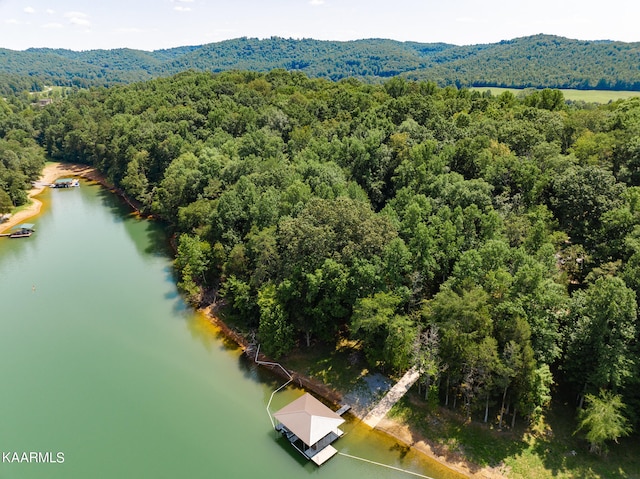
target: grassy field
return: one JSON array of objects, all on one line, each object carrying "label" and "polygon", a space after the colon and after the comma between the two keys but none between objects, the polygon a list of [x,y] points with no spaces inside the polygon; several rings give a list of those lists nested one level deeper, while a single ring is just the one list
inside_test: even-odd
[{"label": "grassy field", "polygon": [[611,443],[608,455],[600,456],[589,453],[586,441],[573,434],[575,409],[569,405],[556,402],[536,427],[526,429],[522,419],[514,431],[498,431],[493,427],[481,423],[477,418],[471,423],[464,423],[459,415],[445,408],[428,409],[425,404],[414,392],[408,395],[391,410],[391,416],[404,421],[435,443],[461,453],[470,460],[481,466],[497,467],[508,477],[514,479],[640,479],[640,439],[636,437],[622,439],[619,444]]},{"label": "grassy field", "polygon": [[54,86],[46,86],[44,90],[36,92],[32,92],[28,94],[35,100],[38,100],[47,98],[60,99],[65,97],[69,95],[74,89],[70,87]]},{"label": "grassy field", "polygon": [[[583,101],[589,103],[599,103],[603,104],[622,99],[626,99],[640,96],[640,92],[624,91],[587,90],[561,89],[565,99],[571,101]],[[489,90],[495,97],[506,91],[511,91],[515,96],[527,90],[508,88],[486,87],[482,88],[473,88],[471,89],[483,92]]]}]

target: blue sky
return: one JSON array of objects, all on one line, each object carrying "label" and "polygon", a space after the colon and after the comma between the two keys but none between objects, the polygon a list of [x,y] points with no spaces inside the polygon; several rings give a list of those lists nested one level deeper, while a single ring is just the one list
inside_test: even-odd
[{"label": "blue sky", "polygon": [[610,39],[629,42],[640,41],[640,29],[636,26],[640,15],[640,2],[636,0],[611,0],[607,2],[588,0],[541,0],[524,2],[519,0],[276,0],[134,0],[82,1],[78,0],[0,0],[0,48],[22,50],[31,47],[67,48],[77,50],[125,47],[150,50],[187,45],[196,45],[244,36],[263,38],[273,36],[330,40],[349,40],[365,38],[386,38],[404,41],[439,42],[458,44],[494,43],[501,40],[540,33],[545,33],[586,40]]}]

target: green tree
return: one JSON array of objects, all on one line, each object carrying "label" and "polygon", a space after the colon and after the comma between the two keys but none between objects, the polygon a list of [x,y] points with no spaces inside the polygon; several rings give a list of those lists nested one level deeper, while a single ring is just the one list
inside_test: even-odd
[{"label": "green tree", "polygon": [[179,271],[182,279],[178,285],[187,295],[190,302],[194,303],[198,303],[200,299],[200,289],[197,285],[205,286],[206,282],[206,274],[209,265],[211,254],[211,247],[209,243],[200,239],[198,235],[192,236],[185,234],[181,234],[178,240],[177,252],[175,262],[176,269]]},{"label": "green tree", "polygon": [[574,242],[581,243],[587,241],[593,243],[594,235],[601,226],[601,218],[604,213],[615,208],[621,204],[621,196],[624,190],[624,185],[617,183],[615,178],[610,172],[594,166],[573,166],[558,175],[553,181],[551,188],[550,206],[554,214],[560,223],[560,227],[566,231]]},{"label": "green tree", "polygon": [[417,337],[417,330],[415,324],[398,311],[402,298],[396,294],[384,292],[379,292],[371,297],[360,298],[356,301],[351,320],[351,329],[354,336],[362,340],[365,345],[365,353],[370,364],[375,365],[386,365],[395,370],[407,369],[411,363],[413,346]]},{"label": "green tree", "polygon": [[398,296],[391,293],[380,292],[371,297],[360,298],[356,301],[351,319],[351,327],[353,335],[359,338],[366,344],[365,353],[370,364],[374,365],[384,361],[385,355],[385,346],[391,323],[402,300]]},{"label": "green tree", "polygon": [[536,91],[526,96],[525,103],[527,106],[531,106],[552,111],[562,109],[565,104],[563,93],[559,90],[546,88],[541,91]]},{"label": "green tree", "polygon": [[636,337],[637,306],[634,292],[626,286],[620,278],[607,276],[599,278],[584,291],[575,292],[570,305],[572,310],[570,318],[573,322],[570,328],[565,363],[565,368],[571,381],[579,390],[581,394],[594,393],[602,389],[618,390],[624,386],[634,371],[635,355],[632,348]]},{"label": "green tree", "polygon": [[472,402],[476,397],[479,389],[489,377],[491,371],[484,366],[491,367],[497,345],[492,337],[493,326],[488,302],[489,296],[479,287],[465,289],[459,293],[445,286],[431,301],[425,304],[423,312],[427,324],[436,325],[441,335],[440,344],[440,353],[443,365],[446,369],[445,402],[449,402],[450,387],[462,391],[466,401],[467,413],[471,413]]},{"label": "green tree", "polygon": [[3,214],[10,213],[13,208],[13,204],[11,200],[11,198],[4,190],[0,189],[0,214]]},{"label": "green tree", "polygon": [[250,326],[254,326],[257,318],[255,293],[247,282],[233,275],[226,278],[222,284],[221,289],[222,296],[227,300],[230,311],[234,316]]},{"label": "green tree", "polygon": [[145,171],[148,160],[148,152],[144,151],[135,154],[131,161],[127,164],[125,177],[124,175],[121,183],[126,193],[147,206],[149,201],[148,190],[149,183]]},{"label": "green tree", "polygon": [[600,454],[606,451],[606,441],[612,441],[616,442],[620,437],[628,435],[631,431],[631,427],[623,413],[625,406],[622,401],[621,396],[605,390],[601,390],[598,396],[591,394],[586,395],[586,406],[584,410],[581,410],[578,417],[579,423],[575,433],[582,432],[589,443],[589,450],[593,453]]},{"label": "green tree", "polygon": [[[195,200],[204,186],[202,183],[202,173],[200,169],[200,163],[197,157],[191,153],[187,153],[182,155],[171,163],[165,172],[164,177],[156,191],[157,202],[154,206],[154,209],[171,221],[176,221],[177,217],[178,208]],[[141,182],[137,188],[144,187]],[[131,182],[134,183],[133,175]]]},{"label": "green tree", "polygon": [[279,302],[276,289],[274,285],[270,283],[264,285],[258,293],[258,297],[257,301],[260,317],[258,332],[258,337],[266,353],[277,359],[284,354],[288,353],[293,347],[295,343],[294,338],[294,327],[288,320],[285,310]]}]

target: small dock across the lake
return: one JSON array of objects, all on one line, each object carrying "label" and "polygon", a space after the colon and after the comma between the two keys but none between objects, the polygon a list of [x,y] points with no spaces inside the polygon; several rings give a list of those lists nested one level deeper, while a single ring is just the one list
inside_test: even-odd
[{"label": "small dock across the lake", "polygon": [[55,182],[49,185],[49,186],[53,188],[68,188],[81,186],[78,178],[60,178],[53,181]]},{"label": "small dock across the lake", "polygon": [[8,233],[4,234],[0,234],[0,237],[18,238],[22,238],[29,237],[34,233],[35,229],[35,225],[30,223],[25,223],[20,225],[16,226]]}]

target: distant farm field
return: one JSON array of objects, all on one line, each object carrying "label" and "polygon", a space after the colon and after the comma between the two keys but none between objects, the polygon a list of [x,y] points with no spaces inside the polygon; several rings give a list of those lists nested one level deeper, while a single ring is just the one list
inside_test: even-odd
[{"label": "distant farm field", "polygon": [[[626,99],[640,96],[640,92],[632,91],[618,91],[596,90],[587,90],[561,89],[565,99],[572,101],[582,101],[590,103],[607,103],[621,99]],[[492,94],[497,96],[506,91],[510,91],[516,95],[527,91],[522,89],[489,87],[471,88],[483,92],[489,90]]]}]

